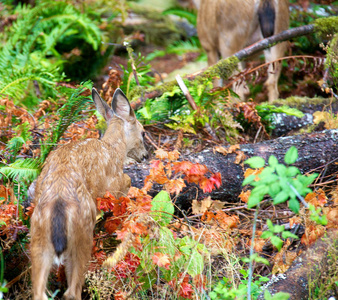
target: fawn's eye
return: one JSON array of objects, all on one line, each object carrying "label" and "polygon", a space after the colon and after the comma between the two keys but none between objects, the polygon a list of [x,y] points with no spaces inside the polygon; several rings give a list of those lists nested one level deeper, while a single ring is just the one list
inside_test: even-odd
[{"label": "fawn's eye", "polygon": [[144,140],[145,136],[145,131],[142,131],[142,137]]}]

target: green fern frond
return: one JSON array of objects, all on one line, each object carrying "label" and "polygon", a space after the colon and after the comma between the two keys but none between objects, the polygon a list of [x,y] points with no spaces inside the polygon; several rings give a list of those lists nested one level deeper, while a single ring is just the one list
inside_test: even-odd
[{"label": "green fern frond", "polygon": [[167,52],[170,54],[174,54],[181,55],[185,53],[192,52],[201,52],[203,51],[199,41],[198,39],[192,37],[192,38],[186,41],[179,41],[167,47]]},{"label": "green fern frond", "polygon": [[37,178],[41,171],[42,165],[41,160],[39,159],[34,159],[28,158],[26,159],[19,159],[17,160],[13,163],[6,166],[1,167],[0,170],[0,178],[7,177],[12,180],[19,181],[27,182],[31,182]]},{"label": "green fern frond", "polygon": [[16,132],[18,136],[16,136],[9,140],[7,144],[6,148],[14,153],[14,156],[16,156],[16,154],[27,141],[31,139],[31,133],[29,132],[30,126],[31,125],[27,122],[23,122],[25,123],[19,125],[15,128],[14,129]]},{"label": "green fern frond", "polygon": [[18,137],[14,137],[10,140],[8,142],[6,146],[7,149],[16,153],[16,152],[20,150],[23,145],[24,143],[25,145],[25,140],[20,136],[16,136]]},{"label": "green fern frond", "polygon": [[[86,88],[91,90],[92,86],[92,81],[87,81],[83,83],[82,82],[81,86],[74,90],[72,89],[67,101],[57,112],[57,114],[59,117],[59,121],[55,128],[51,137],[47,140],[46,144],[41,147],[41,158],[43,162],[47,156],[52,149],[54,144],[56,145],[68,127],[68,126],[77,121],[82,117],[80,113],[84,110],[88,108],[91,103],[90,99],[86,96],[81,95]],[[69,93],[70,88],[67,92]]]},{"label": "green fern frond", "polygon": [[163,12],[162,14],[166,15],[170,14],[175,15],[179,17],[184,18],[193,25],[196,26],[197,22],[197,12],[193,10],[180,7],[173,7],[175,8],[171,8],[164,11]]},{"label": "green fern frond", "polygon": [[0,39],[6,41],[6,43],[0,43],[0,92],[11,97],[16,101],[26,98],[29,94],[36,98],[35,91],[32,87],[33,81],[38,83],[44,98],[56,96],[54,89],[56,82],[64,80],[62,69],[67,62],[62,57],[62,52],[56,47],[62,43],[68,47],[69,41],[73,43],[69,51],[75,47],[74,44],[77,41],[90,46],[92,49],[97,50],[100,46],[102,37],[102,33],[96,24],[86,15],[77,10],[73,5],[66,2],[52,1],[42,1],[33,8],[23,5],[18,5],[15,11],[18,17],[16,21],[12,25],[5,28],[4,32],[0,34]]}]

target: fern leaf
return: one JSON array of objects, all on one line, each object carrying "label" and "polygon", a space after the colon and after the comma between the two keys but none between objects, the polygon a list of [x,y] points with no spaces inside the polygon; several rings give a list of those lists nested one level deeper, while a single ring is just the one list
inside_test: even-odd
[{"label": "fern leaf", "polygon": [[197,15],[196,11],[191,10],[182,8],[183,7],[174,7],[176,8],[171,8],[164,11],[163,12],[162,14],[166,15],[170,14],[175,15],[179,17],[184,18],[193,25],[196,26],[197,22]]},{"label": "fern leaf", "polygon": [[41,148],[41,158],[43,162],[47,156],[52,149],[54,144],[56,145],[70,124],[78,121],[81,117],[81,111],[87,109],[90,103],[91,103],[89,98],[80,94],[87,88],[91,90],[92,85],[91,81],[87,81],[75,90],[71,89],[72,93],[66,103],[57,111],[57,115],[59,115],[59,121],[55,128],[51,137],[47,141]]},{"label": "fern leaf", "polygon": [[7,177],[12,180],[27,182],[31,182],[37,178],[41,171],[42,165],[41,160],[39,159],[34,159],[28,158],[23,160],[21,159],[16,160],[15,162],[6,166],[0,168],[0,178]]}]

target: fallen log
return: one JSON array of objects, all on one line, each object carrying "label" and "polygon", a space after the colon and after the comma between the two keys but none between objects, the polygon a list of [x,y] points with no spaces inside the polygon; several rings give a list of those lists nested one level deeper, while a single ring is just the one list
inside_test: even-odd
[{"label": "fallen log", "polygon": [[[298,160],[294,165],[300,169],[303,174],[314,170],[316,172],[324,171],[326,177],[338,171],[338,164],[333,163],[338,160],[338,151],[336,150],[338,142],[338,130],[326,130],[324,131],[315,133],[279,138],[255,144],[250,144],[240,145],[239,153],[231,153],[226,155],[216,152],[212,149],[207,149],[202,152],[182,157],[182,160],[187,160],[200,163],[205,165],[213,172],[220,172],[222,177],[222,183],[221,187],[210,194],[212,198],[224,201],[237,201],[242,188],[242,184],[244,177],[244,172],[248,165],[243,165],[243,160],[253,156],[259,156],[263,158],[267,161],[270,155],[275,155],[279,162],[283,162],[285,153],[291,146],[295,146],[298,150]],[[149,174],[149,163],[145,164],[136,164],[125,167],[125,172],[132,178],[132,186],[142,188],[145,177]],[[187,186],[180,195],[176,203],[182,207],[190,206],[192,199],[202,199],[207,196],[194,184],[187,184]],[[157,193],[163,188],[155,184],[151,192],[153,194]],[[239,154],[244,154],[245,156],[241,163],[235,163],[236,159]]]},{"label": "fallen log", "polygon": [[[309,299],[310,297],[309,290],[312,289],[312,293],[314,288],[319,286],[320,283],[325,284],[324,279],[329,277],[331,273],[336,274],[336,268],[338,253],[338,230],[332,230],[325,235],[324,237],[320,238],[297,258],[295,260],[290,268],[285,273],[275,277],[266,285],[266,289],[273,295],[279,292],[285,292],[290,294],[290,300],[296,300]],[[263,294],[257,299],[264,299]],[[313,293],[311,299],[313,299]]]},{"label": "fallen log", "polygon": [[[309,125],[312,125],[314,120],[313,113],[318,112],[325,111],[329,112],[334,115],[338,112],[338,103],[337,99],[333,98],[324,98],[316,97],[318,98],[298,97],[294,96],[281,100],[275,100],[272,104],[276,105],[277,107],[285,105],[299,110],[304,113],[304,117],[300,118],[282,113],[275,113],[272,124],[274,127],[270,136],[275,138],[280,136],[289,135],[302,128]],[[326,129],[322,126],[316,126],[319,127],[316,131],[320,131]]]}]

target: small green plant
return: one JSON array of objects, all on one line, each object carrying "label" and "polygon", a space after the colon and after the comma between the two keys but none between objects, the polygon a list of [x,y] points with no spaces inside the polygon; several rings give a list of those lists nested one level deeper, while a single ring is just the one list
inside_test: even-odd
[{"label": "small green plant", "polygon": [[148,86],[154,82],[154,77],[150,76],[151,70],[151,66],[145,63],[146,59],[139,52],[138,55],[135,55],[131,46],[129,42],[125,41],[124,44],[127,49],[129,57],[128,63],[126,68],[122,65],[120,65],[123,71],[122,86],[121,84],[120,88],[125,91],[127,97],[132,99],[132,95],[129,93],[137,86]]},{"label": "small green plant", "polygon": [[[314,173],[308,176],[302,175],[297,167],[291,166],[291,164],[295,163],[298,157],[298,149],[293,146],[285,153],[284,162],[289,166],[279,163],[276,157],[271,155],[268,160],[268,166],[265,166],[265,162],[263,158],[259,157],[252,157],[245,161],[252,168],[264,168],[258,175],[258,181],[255,174],[250,175],[243,181],[243,185],[249,184],[254,187],[251,192],[248,203],[248,208],[256,207],[253,230],[252,241],[250,252],[249,266],[248,299],[251,299],[251,285],[253,261],[256,260],[253,251],[254,240],[256,228],[256,224],[258,213],[260,203],[266,195],[270,196],[274,205],[288,201],[288,206],[293,212],[298,213],[300,208],[299,200],[311,211],[311,218],[320,224],[325,225],[327,224],[326,216],[321,214],[321,210],[317,209],[312,205],[308,205],[302,197],[311,192],[311,189],[308,187],[318,175]],[[284,230],[284,226],[274,225],[271,220],[267,220],[267,224],[269,229],[262,234],[262,238],[270,238],[272,243],[280,251],[283,241],[276,235],[281,234],[283,238],[296,238],[298,237]]]}]

